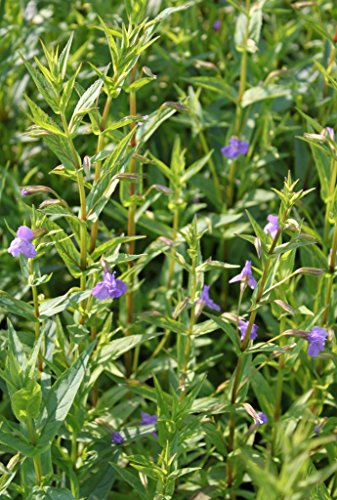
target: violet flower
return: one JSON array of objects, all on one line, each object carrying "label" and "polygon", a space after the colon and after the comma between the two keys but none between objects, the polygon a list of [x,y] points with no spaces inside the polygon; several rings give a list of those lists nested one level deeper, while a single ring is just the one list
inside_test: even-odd
[{"label": "violet flower", "polygon": [[213,29],[216,33],[217,32],[220,30],[221,26],[221,21],[219,20],[215,20],[213,24]]},{"label": "violet flower", "polygon": [[[240,320],[238,324],[238,327],[241,333],[241,341],[243,341],[248,327],[249,321]],[[258,326],[255,324],[253,324],[250,334],[249,338],[250,340],[254,340],[257,338],[257,334]]]},{"label": "violet flower", "polygon": [[317,356],[320,352],[324,350],[325,342],[328,336],[328,332],[324,329],[320,327],[316,326],[312,328],[312,329],[307,335],[307,340],[309,341],[308,354],[309,356],[313,357],[317,357]]},{"label": "violet flower", "polygon": [[201,296],[198,302],[201,307],[206,306],[210,307],[208,308],[218,311],[219,313],[221,309],[219,305],[214,302],[209,296],[209,292],[210,286],[206,285],[205,284],[202,290],[201,295]]},{"label": "violet flower", "polygon": [[20,226],[16,232],[16,236],[9,246],[8,251],[12,256],[16,257],[22,254],[27,258],[31,258],[36,257],[37,253],[35,248],[31,241],[34,237],[34,233],[29,227],[25,226]]},{"label": "violet flower", "polygon": [[266,414],[263,412],[257,412],[257,418],[255,418],[255,423],[259,425],[262,425],[267,423],[268,422],[268,418]]},{"label": "violet flower", "polygon": [[141,425],[154,425],[156,424],[158,419],[157,415],[152,415],[145,412],[141,411]]},{"label": "violet flower", "polygon": [[105,272],[103,275],[103,281],[100,282],[93,288],[92,293],[93,296],[100,300],[103,300],[107,298],[113,299],[118,298],[124,294],[125,294],[128,289],[127,285],[121,280],[115,278],[116,273]]},{"label": "violet flower", "polygon": [[241,272],[237,275],[232,278],[229,282],[230,283],[238,282],[239,281],[245,284],[248,284],[250,288],[254,289],[257,285],[257,282],[254,277],[252,273],[251,266],[251,261],[247,260]]},{"label": "violet flower", "polygon": [[[157,415],[152,415],[145,412],[141,411],[141,425],[156,425],[158,419]],[[151,433],[154,438],[158,438],[158,435],[156,431],[154,431]]]},{"label": "violet flower", "polygon": [[229,145],[225,146],[221,148],[221,153],[225,156],[230,159],[234,159],[241,155],[246,155],[248,151],[249,147],[249,145],[246,141],[242,141],[236,137],[232,137],[229,141]]},{"label": "violet flower", "polygon": [[273,240],[276,236],[278,232],[279,228],[278,220],[279,220],[278,216],[275,216],[270,214],[267,218],[268,222],[264,228],[264,233],[267,234],[269,233],[272,236]]},{"label": "violet flower", "polygon": [[119,445],[123,443],[124,441],[124,439],[122,435],[118,432],[113,432],[112,435],[112,440],[114,444]]}]

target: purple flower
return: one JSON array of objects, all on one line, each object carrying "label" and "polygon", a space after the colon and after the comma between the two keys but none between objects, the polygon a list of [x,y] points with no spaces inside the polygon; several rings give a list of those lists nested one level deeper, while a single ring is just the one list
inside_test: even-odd
[{"label": "purple flower", "polygon": [[156,424],[158,419],[157,415],[152,415],[145,412],[141,411],[141,425],[154,425]]},{"label": "purple flower", "polygon": [[103,300],[107,298],[113,299],[118,298],[124,294],[125,294],[128,289],[127,285],[121,280],[115,278],[116,273],[105,272],[103,275],[103,281],[100,282],[93,288],[92,293],[93,296],[100,300]]},{"label": "purple flower", "polygon": [[31,241],[34,237],[34,233],[31,229],[26,226],[20,226],[17,231],[16,236],[9,246],[8,251],[12,256],[16,257],[22,254],[27,258],[31,258],[36,257],[37,253],[35,248]]},{"label": "purple flower", "polygon": [[267,423],[268,422],[268,418],[266,414],[262,412],[257,412],[257,417],[255,419],[255,423],[259,425],[262,425]]},{"label": "purple flower", "polygon": [[236,137],[232,137],[229,141],[229,145],[225,146],[221,149],[221,153],[225,156],[231,159],[234,159],[241,155],[246,155],[248,151],[249,147],[249,145],[246,141],[242,141]]},{"label": "purple flower", "polygon": [[114,444],[119,445],[123,443],[124,441],[124,439],[122,435],[118,432],[113,432],[112,435],[112,440]]},{"label": "purple flower", "polygon": [[[156,425],[158,419],[157,415],[152,415],[145,412],[141,411],[141,425]],[[156,431],[151,432],[151,433],[154,438],[158,438],[158,435]]]},{"label": "purple flower", "polygon": [[[238,327],[241,333],[241,340],[242,342],[244,338],[246,333],[249,322],[249,321],[240,320],[238,324]],[[251,339],[249,340],[254,340],[257,338],[257,334],[258,326],[255,324],[253,324],[250,334],[249,338]]]},{"label": "purple flower", "polygon": [[22,188],[20,192],[21,196],[25,197],[26,196],[28,195],[28,190],[26,188]]},{"label": "purple flower", "polygon": [[324,329],[320,327],[316,326],[312,328],[312,329],[307,335],[307,340],[309,341],[308,354],[309,356],[316,357],[324,348],[325,342],[328,336],[328,332]]},{"label": "purple flower", "polygon": [[17,231],[16,236],[29,242],[34,238],[34,233],[29,227],[25,226],[20,226]]},{"label": "purple flower", "polygon": [[214,302],[209,296],[209,292],[210,286],[206,285],[205,284],[202,290],[201,295],[201,296],[198,302],[201,307],[205,305],[209,307],[209,308],[218,311],[219,313],[221,309],[219,305]]},{"label": "purple flower", "polygon": [[264,233],[267,234],[269,233],[272,236],[273,240],[276,236],[278,232],[279,228],[278,220],[279,220],[278,216],[270,215],[267,216],[268,223],[264,228]]},{"label": "purple flower", "polygon": [[251,268],[251,261],[247,260],[240,274],[239,274],[235,276],[230,280],[229,279],[229,283],[232,283],[240,281],[247,284],[253,289],[257,286],[257,282],[253,276]]},{"label": "purple flower", "polygon": [[221,27],[221,21],[219,20],[215,20],[213,24],[213,28],[215,32],[219,31]]}]

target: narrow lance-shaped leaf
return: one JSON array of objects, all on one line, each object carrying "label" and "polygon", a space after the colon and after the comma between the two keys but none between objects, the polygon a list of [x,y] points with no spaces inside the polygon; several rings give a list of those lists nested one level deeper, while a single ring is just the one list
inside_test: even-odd
[{"label": "narrow lance-shaped leaf", "polygon": [[67,416],[85,375],[88,361],[94,346],[93,343],[87,350],[83,352],[73,366],[66,371],[56,382],[49,391],[46,399],[44,402],[42,411],[40,417],[37,422],[37,426],[40,436],[37,445],[40,449],[44,449],[49,445]]}]

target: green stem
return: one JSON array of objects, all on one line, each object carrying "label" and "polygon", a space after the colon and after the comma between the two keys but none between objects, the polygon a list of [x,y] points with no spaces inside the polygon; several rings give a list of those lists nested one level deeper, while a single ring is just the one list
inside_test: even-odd
[{"label": "green stem", "polygon": [[[179,226],[179,222],[180,212],[178,201],[180,197],[180,190],[176,188],[175,193],[175,203],[173,216],[172,237],[173,243],[175,242],[177,235]],[[167,287],[168,291],[171,289],[174,271],[174,263],[175,265],[174,255],[175,249],[173,244],[170,251]],[[155,358],[161,351],[165,346],[169,338],[170,334],[170,330],[166,329],[160,342],[156,348],[151,355],[150,358],[151,359]]]},{"label": "green stem", "polygon": [[71,438],[71,459],[74,468],[76,467],[77,457],[77,435],[75,431],[73,430]]},{"label": "green stem", "polygon": [[191,282],[191,299],[192,307],[187,335],[184,351],[184,363],[182,372],[180,378],[180,382],[181,394],[182,398],[186,395],[185,385],[187,372],[190,359],[191,349],[192,343],[191,339],[196,319],[195,308],[195,304],[197,287],[196,264],[196,256],[192,256]]},{"label": "green stem", "polygon": [[[223,203],[222,199],[221,186],[218,175],[217,174],[216,167],[213,161],[212,157],[210,157],[208,161],[213,179],[213,183],[214,187],[215,195],[220,205]],[[203,131],[200,131],[199,136],[201,144],[205,154],[209,154],[210,150],[208,146],[208,144]]]},{"label": "green stem", "polygon": [[[33,457],[33,461],[36,479],[37,484],[40,484],[42,480],[42,467],[41,460],[39,455],[34,455]],[[37,437],[34,422],[30,417],[27,417],[26,423],[30,439],[32,444],[35,445],[37,441]]]},{"label": "green stem", "polygon": [[[73,154],[73,160],[76,171],[80,202],[80,212],[79,216],[80,224],[80,267],[82,274],[81,273],[80,283],[81,291],[86,291],[86,279],[85,275],[87,264],[87,229],[86,222],[87,218],[85,185],[83,173],[79,157],[74,145],[69,129],[65,116],[61,115],[63,127]],[[84,325],[85,319],[86,300],[82,300],[80,305],[82,309],[80,323]]]},{"label": "green stem", "polygon": [[[259,283],[255,309],[251,311],[247,327],[244,338],[241,344],[241,353],[236,366],[232,391],[231,398],[232,409],[229,424],[228,453],[231,453],[235,448],[235,417],[234,406],[235,406],[240,383],[242,364],[242,358],[247,346],[257,313],[257,307],[261,300],[263,295],[267,279],[271,261],[271,257],[276,246],[278,240],[281,233],[281,229],[279,229],[273,241],[267,254],[267,259],[260,282]],[[232,485],[233,479],[233,473],[230,460],[227,461],[227,482],[229,489]],[[285,210],[281,224],[282,226],[288,215],[288,210]]]},{"label": "green stem", "polygon": [[[108,116],[111,105],[112,99],[109,95],[106,100],[100,124],[100,133],[98,138],[96,150],[96,154],[103,150],[104,143],[104,137],[103,133],[105,130]],[[89,251],[91,253],[95,250],[98,228],[99,218],[93,223],[91,230],[90,246]],[[94,181],[94,185],[97,183],[100,177],[102,161],[97,161],[95,167]]]},{"label": "green stem", "polygon": [[[250,8],[250,0],[246,0],[246,14],[247,18],[244,42],[241,60],[240,73],[240,77],[239,90],[236,107],[235,129],[235,135],[239,136],[241,130],[242,108],[242,102],[244,94],[246,88],[247,72],[247,63],[248,57],[247,45],[249,37]],[[230,165],[228,179],[226,196],[227,200],[226,199],[228,208],[232,207],[234,198],[235,165],[235,161],[232,161]]]},{"label": "green stem", "polygon": [[[130,329],[133,319],[134,298],[132,290],[133,283],[130,283],[130,290],[127,295],[127,319],[128,327],[126,331],[126,335],[130,335]],[[135,218],[136,206],[133,199],[131,199],[128,211],[128,236],[131,237],[135,236]],[[127,376],[131,375],[133,369],[137,369],[139,353],[135,353],[136,364],[132,365],[132,356],[131,351],[127,351],[124,356],[125,367]],[[129,108],[131,116],[135,116],[137,111],[136,93],[131,91],[129,99]],[[130,161],[129,170],[130,174],[135,174],[136,168],[136,160],[134,156],[132,156]],[[135,240],[129,242],[128,251],[131,256],[135,253]],[[133,198],[135,194],[135,183],[130,181],[130,198]],[[131,83],[136,80],[137,66],[135,65],[132,70],[131,75]],[[134,148],[136,147],[136,136],[134,133],[130,142],[130,146]],[[131,270],[133,266],[133,262],[131,260],[128,264],[129,270]],[[136,127],[135,123],[131,123],[131,131]],[[130,279],[133,280],[132,273],[130,273]],[[135,349],[139,349],[139,347]]]},{"label": "green stem", "polygon": [[[33,259],[29,259],[29,271],[31,283],[33,303],[34,309],[35,325],[34,330],[35,328],[35,341],[39,340],[40,334],[40,319],[38,294],[36,285],[34,285],[34,270]],[[39,353],[38,364],[38,369],[40,373],[43,371],[42,354],[43,353]]]},{"label": "green stem", "polygon": [[337,222],[335,222],[334,229],[333,237],[332,246],[329,265],[329,271],[330,275],[328,278],[328,285],[326,293],[325,303],[325,307],[322,319],[322,325],[324,326],[328,324],[329,316],[329,310],[331,301],[331,297],[333,289],[334,275],[336,263],[337,241]]},{"label": "green stem", "polygon": [[329,221],[330,213],[333,201],[336,184],[337,174],[337,161],[333,160],[332,161],[331,176],[330,180],[329,189],[328,199],[326,205],[325,217],[324,224],[324,243],[328,245],[329,231],[329,227],[330,223]]}]

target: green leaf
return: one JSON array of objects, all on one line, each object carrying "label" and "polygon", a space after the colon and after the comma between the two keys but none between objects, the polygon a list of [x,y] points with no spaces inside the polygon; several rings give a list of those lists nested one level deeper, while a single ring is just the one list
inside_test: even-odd
[{"label": "green leaf", "polygon": [[64,80],[66,74],[67,66],[69,58],[71,46],[73,40],[74,32],[72,32],[66,44],[59,57],[58,64],[58,69],[61,76],[61,79]]},{"label": "green leaf", "polygon": [[26,95],[25,98],[29,106],[32,117],[36,125],[37,125],[43,129],[57,135],[64,136],[66,135],[63,132],[51,118],[38,106]]},{"label": "green leaf", "polygon": [[142,335],[132,335],[122,338],[114,340],[103,346],[98,353],[95,359],[96,363],[100,364],[117,359],[123,354],[128,351],[134,348],[134,347],[154,338],[161,334],[144,334]]},{"label": "green leaf", "polygon": [[46,300],[40,304],[40,317],[45,318],[52,317],[67,309],[68,307],[72,306],[76,307],[79,303],[87,298],[91,295],[91,290],[88,290],[84,292],[76,292],[68,294],[51,299]]},{"label": "green leaf", "polygon": [[32,496],[26,499],[28,500],[75,500],[75,498],[70,491],[64,488],[56,488],[49,486],[44,487],[35,487],[32,492]]},{"label": "green leaf", "polygon": [[142,235],[138,235],[140,236],[135,236],[131,237],[125,236],[116,237],[99,245],[92,254],[92,258],[95,262],[101,255],[105,254],[109,255],[115,248],[116,247],[121,245],[122,244],[137,240],[146,238],[146,236]]},{"label": "green leaf", "polygon": [[27,60],[23,59],[26,67],[31,76],[34,81],[36,86],[41,94],[45,100],[56,114],[59,112],[59,97],[56,92],[54,88],[43,75],[36,70]]},{"label": "green leaf", "polygon": [[25,421],[29,417],[33,419],[37,418],[39,414],[42,401],[42,394],[40,385],[34,380],[29,380],[26,385],[26,386],[11,395],[11,404],[13,412],[16,417],[19,421]]},{"label": "green leaf", "polygon": [[319,178],[321,189],[321,196],[324,202],[326,203],[328,199],[329,195],[329,189],[331,174],[331,161],[330,157],[318,148],[311,144],[311,150],[317,170]]},{"label": "green leaf", "polygon": [[119,182],[119,178],[112,175],[115,173],[123,173],[131,156],[134,152],[133,150],[127,151],[129,146],[130,140],[134,133],[133,130],[129,132],[117,146],[105,161],[102,168],[102,174],[98,182],[95,183],[87,198],[88,214],[88,220],[96,221],[102,211],[109,200]]},{"label": "green leaf", "polygon": [[12,427],[2,416],[2,420],[0,423],[0,443],[8,447],[14,451],[22,453],[24,456],[31,457],[35,454],[35,450],[32,444],[28,442],[24,436],[12,425]]},{"label": "green leaf", "polygon": [[137,79],[137,80],[133,82],[124,89],[126,93],[136,92],[137,91],[141,88],[149,83],[155,79],[155,77],[142,77],[144,78]]},{"label": "green leaf", "polygon": [[80,263],[80,255],[74,244],[71,240],[71,235],[67,235],[59,225],[49,220],[46,220],[45,225],[49,231],[49,235],[54,244],[56,248],[58,253],[67,267],[69,272],[74,278],[78,278],[81,274]]},{"label": "green leaf", "polygon": [[[136,138],[137,143],[146,143],[157,129],[158,129],[160,125],[174,114],[176,113],[176,108],[172,108],[172,104],[170,103],[164,103],[158,110],[150,115],[141,125],[137,127]],[[173,103],[175,105],[177,103]]]},{"label": "green leaf", "polygon": [[233,102],[237,102],[237,93],[235,89],[230,85],[226,83],[223,79],[218,77],[202,76],[196,76],[198,77],[182,78],[182,79],[190,83],[194,86],[204,88],[213,92],[226,96],[226,98]]},{"label": "green leaf", "polygon": [[67,416],[86,373],[86,369],[90,355],[95,344],[91,344],[88,349],[82,353],[72,367],[62,374],[47,393],[47,397],[43,402],[42,412],[37,422],[37,427],[40,431],[40,435],[38,440],[37,445],[41,450],[48,447]]},{"label": "green leaf", "polygon": [[181,181],[183,183],[187,182],[190,179],[200,171],[205,165],[208,162],[212,155],[213,151],[211,151],[202,158],[193,163],[190,167],[186,169],[185,174],[182,176]]},{"label": "green leaf", "polygon": [[291,97],[291,91],[284,86],[275,84],[270,84],[263,86],[259,86],[253,87],[245,91],[243,96],[242,103],[242,107],[246,107],[258,102],[266,100],[274,99],[280,97],[287,97],[289,100]]},{"label": "green leaf", "polygon": [[32,306],[20,300],[16,299],[10,295],[5,292],[0,290],[0,312],[5,313],[10,313],[16,316],[22,317],[30,321],[35,321],[34,310]]},{"label": "green leaf", "polygon": [[75,170],[75,167],[73,153],[67,139],[61,136],[53,135],[54,136],[48,135],[44,135],[43,140],[49,148],[56,156],[65,168],[71,170]]},{"label": "green leaf", "polygon": [[86,90],[80,98],[75,108],[69,124],[69,129],[72,134],[75,132],[78,127],[83,116],[92,109],[101,91],[103,84],[104,83],[102,79],[98,79]]}]

